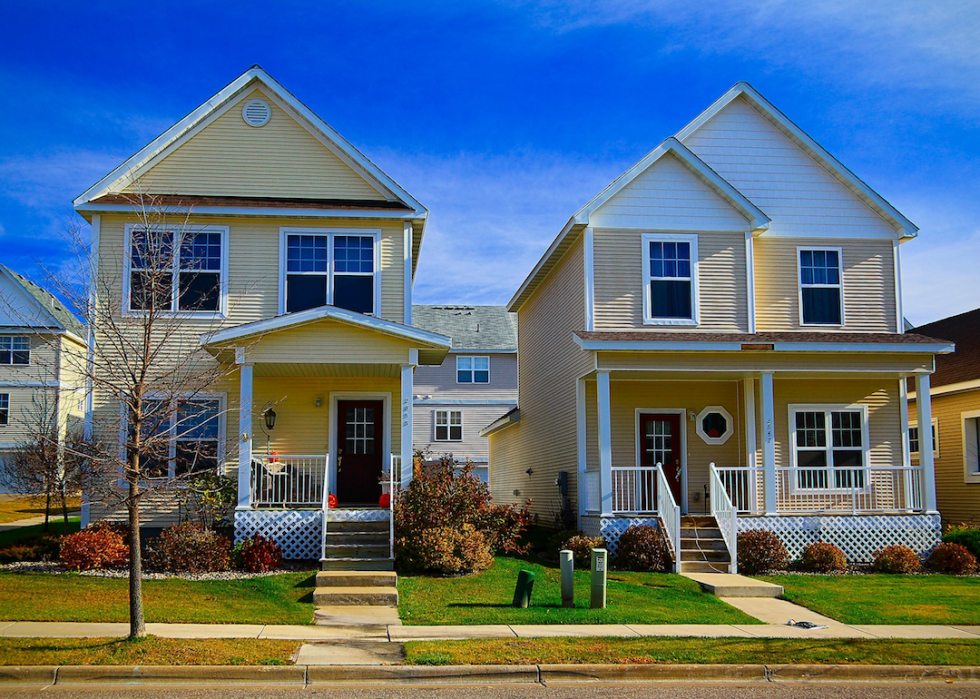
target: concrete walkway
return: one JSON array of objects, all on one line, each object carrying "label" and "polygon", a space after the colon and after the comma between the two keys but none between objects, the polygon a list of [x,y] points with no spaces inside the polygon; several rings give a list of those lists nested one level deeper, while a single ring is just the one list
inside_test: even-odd
[{"label": "concrete walkway", "polygon": [[[604,636],[629,638],[664,637],[822,638],[980,639],[980,626],[913,626],[847,625],[835,622],[830,628],[809,630],[777,624],[745,625],[694,625],[686,624],[664,625],[623,624],[595,625],[494,625],[472,626],[393,626],[335,627],[291,625],[166,624],[148,623],[148,634],[169,638],[245,638],[308,641],[359,641],[402,642],[417,640],[458,640],[476,638],[527,638]],[[126,623],[8,622],[0,622],[0,638],[32,637],[37,638],[72,638],[125,637],[130,629]],[[809,612],[806,621],[816,616]]]},{"label": "concrete walkway", "polygon": [[[0,532],[26,527],[38,525],[43,525],[45,519],[43,515],[31,517],[0,524]],[[63,518],[59,510],[57,516],[52,515],[50,522],[52,531],[59,533],[63,531]],[[80,515],[80,511],[68,512],[69,517],[76,517]]]}]

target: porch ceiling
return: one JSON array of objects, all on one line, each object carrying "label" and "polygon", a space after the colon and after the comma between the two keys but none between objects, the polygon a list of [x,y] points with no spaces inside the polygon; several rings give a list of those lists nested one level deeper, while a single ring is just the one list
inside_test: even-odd
[{"label": "porch ceiling", "polygon": [[600,351],[596,354],[596,369],[628,373],[640,378],[637,372],[650,373],[655,378],[683,378],[688,375],[704,378],[740,378],[762,372],[772,372],[778,375],[826,377],[835,374],[846,376],[854,374],[899,377],[931,372],[933,368],[934,355],[921,353],[824,353],[749,351],[728,352]]},{"label": "porch ceiling", "polygon": [[253,363],[253,372],[256,377],[325,377],[358,378],[365,377],[398,379],[400,375],[400,364],[362,364],[340,363]]}]

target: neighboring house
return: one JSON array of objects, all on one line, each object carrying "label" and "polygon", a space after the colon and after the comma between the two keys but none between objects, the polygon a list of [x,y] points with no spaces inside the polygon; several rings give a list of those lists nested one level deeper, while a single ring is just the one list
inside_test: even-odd
[{"label": "neighboring house", "polygon": [[477,475],[486,481],[489,453],[488,438],[480,435],[481,430],[515,408],[517,403],[517,318],[502,306],[415,305],[413,309],[413,322],[416,327],[452,338],[452,350],[442,366],[420,367],[415,373],[414,422],[414,448],[429,451],[435,457],[450,453],[460,461],[473,461]]},{"label": "neighboring house", "polygon": [[[952,351],[951,343],[903,332],[899,247],[916,236],[916,227],[746,83],[739,83],[677,134],[662,143],[572,216],[508,304],[519,320],[519,413],[489,428],[491,488],[497,502],[534,501],[534,512],[547,522],[561,471],[566,474],[584,532],[607,537],[612,547],[629,524],[646,522],[663,527],[675,556],[686,570],[730,569],[736,533],[754,528],[776,531],[794,556],[809,542],[828,541],[842,547],[850,560],[865,561],[885,544],[906,544],[923,553],[937,541],[940,528],[931,458],[912,468],[906,443],[907,415],[906,378],[927,386],[936,353]],[[718,537],[718,552],[705,554],[687,535],[698,522]],[[683,519],[704,512],[707,520]]]},{"label": "neighboring house", "polygon": [[[936,473],[937,502],[944,524],[980,523],[980,308],[914,328],[914,332],[948,340],[956,344],[956,353],[936,357],[936,369],[930,384],[933,449]],[[920,462],[920,425],[913,410],[909,428],[910,448],[913,465]],[[911,409],[915,407],[917,395],[913,390],[909,395]]]},{"label": "neighboring house", "polygon": [[[81,430],[84,416],[84,383],[79,371],[85,355],[85,330],[76,317],[54,296],[29,280],[0,264],[0,468],[5,453],[38,436],[42,430],[54,430],[62,440],[69,429]],[[5,490],[0,479],[0,493]]]},{"label": "neighboring house", "polygon": [[[184,226],[178,234],[193,237],[179,268],[209,271],[196,275],[198,298],[213,299],[213,310],[181,316],[186,331],[173,341],[203,348],[231,373],[198,407],[206,415],[198,438],[213,441],[213,463],[237,478],[236,538],[259,532],[276,537],[288,558],[335,558],[324,527],[327,493],[336,495],[340,507],[330,510],[329,521],[389,520],[387,508],[378,509],[383,477],[390,469],[408,483],[412,453],[414,370],[418,365],[441,364],[449,351],[450,339],[412,326],[412,286],[428,210],[262,69],[252,67],[76,199],[75,208],[92,225],[100,272],[124,271],[115,293],[120,316],[139,312],[139,298],[128,287],[140,280],[134,241],[146,235],[132,207],[139,193],[150,195]],[[145,501],[142,517],[149,528],[173,523],[179,514],[175,497]],[[110,417],[120,411],[112,396],[96,395],[95,413]],[[186,468],[177,444],[166,467],[171,476]],[[184,285],[175,265],[173,301],[179,314]],[[93,502],[90,519],[119,516]],[[272,430],[266,427],[270,406],[277,417]],[[221,328],[212,336],[200,336],[217,321]]]}]

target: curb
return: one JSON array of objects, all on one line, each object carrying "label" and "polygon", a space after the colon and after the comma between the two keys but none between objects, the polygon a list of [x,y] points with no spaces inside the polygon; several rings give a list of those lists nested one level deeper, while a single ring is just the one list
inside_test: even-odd
[{"label": "curb", "polygon": [[894,682],[919,683],[980,682],[980,667],[964,666],[798,665],[652,664],[648,665],[546,665],[423,666],[105,666],[0,666],[0,686],[6,686],[193,685],[207,686],[220,685],[308,686],[355,685],[551,684],[601,682],[627,683],[688,681],[707,682]]}]

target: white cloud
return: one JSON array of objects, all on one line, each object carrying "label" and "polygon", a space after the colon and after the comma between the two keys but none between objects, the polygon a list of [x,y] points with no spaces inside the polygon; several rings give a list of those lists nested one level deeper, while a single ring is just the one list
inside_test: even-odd
[{"label": "white cloud", "polygon": [[980,307],[980,275],[977,262],[980,258],[980,229],[975,228],[970,234],[957,236],[930,235],[902,246],[904,315],[916,326]]}]

